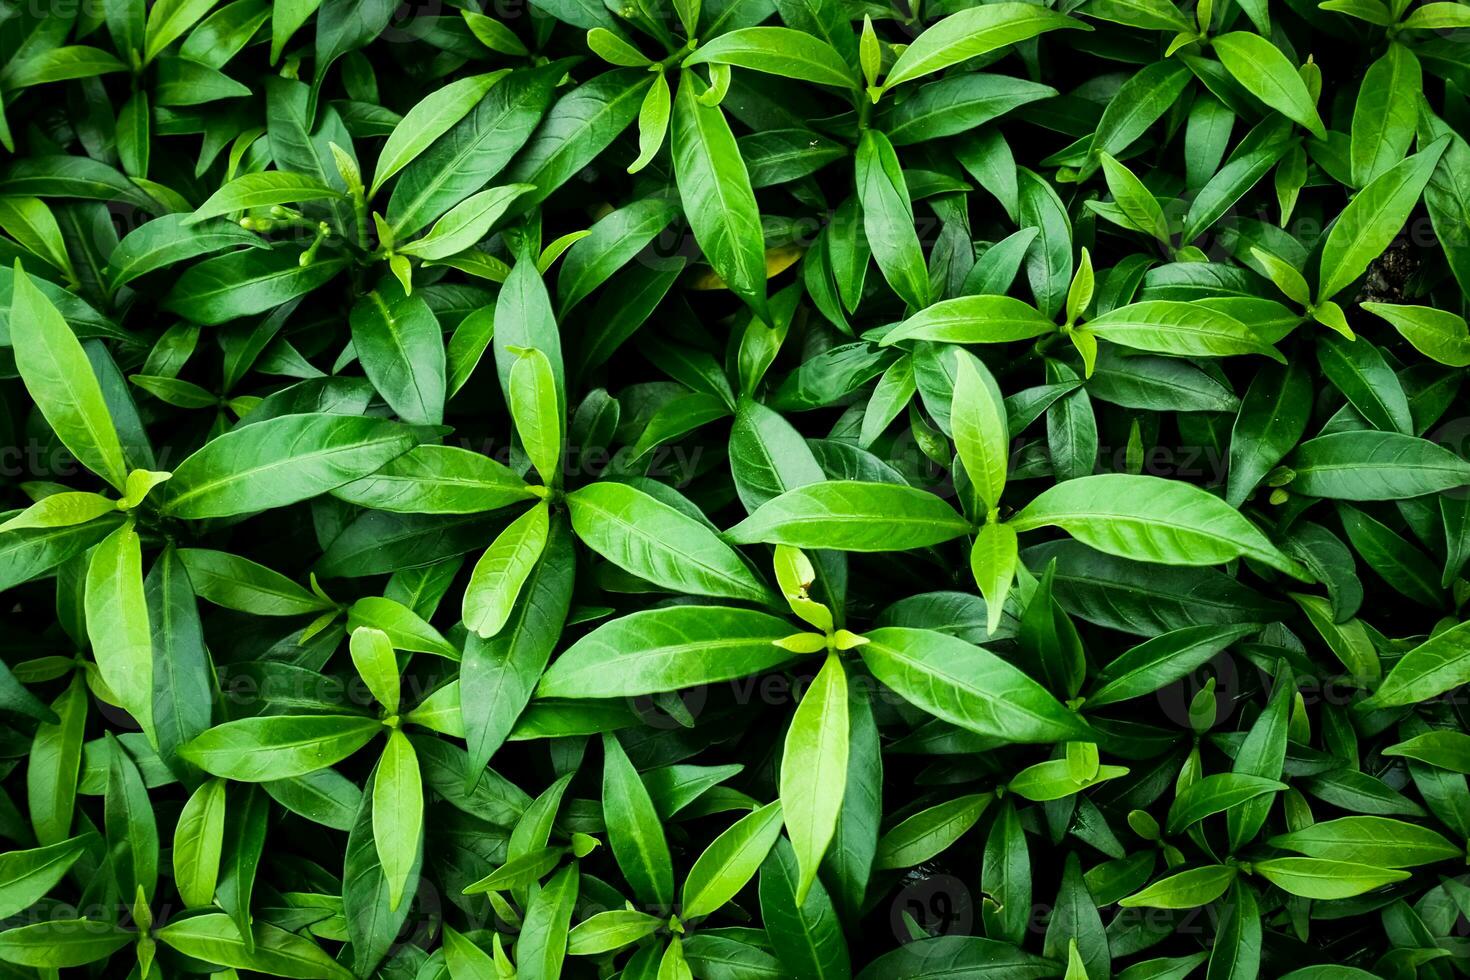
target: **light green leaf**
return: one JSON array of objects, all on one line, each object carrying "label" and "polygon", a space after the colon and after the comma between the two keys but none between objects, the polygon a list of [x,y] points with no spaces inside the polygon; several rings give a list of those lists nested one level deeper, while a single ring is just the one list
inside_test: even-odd
[{"label": "light green leaf", "polygon": [[702,252],[726,286],[749,305],[762,320],[769,320],[766,305],[764,240],[758,210],[748,173],[727,121],[719,108],[705,105],[699,99],[704,89],[694,72],[682,72],[673,108],[671,145],[680,200]]},{"label": "light green leaf", "polygon": [[733,899],[756,872],[779,836],[783,824],[781,802],[775,801],[749,813],[715,838],[696,860],[685,878],[682,894],[682,916],[688,920],[711,914]]},{"label": "light green leaf", "polygon": [[482,638],[488,639],[499,633],[511,616],[515,602],[546,547],[550,526],[548,505],[542,503],[528,510],[504,529],[476,563],[462,600],[462,615],[466,626]]},{"label": "light green leaf", "polygon": [[727,538],[739,544],[765,543],[864,552],[897,551],[937,544],[969,532],[969,523],[948,504],[931,493],[896,484],[842,480],[818,483],[790,490],[760,506],[755,512],[727,532]]},{"label": "light green leaf", "polygon": [[1212,48],[1231,75],[1247,90],[1269,106],[1308,129],[1319,139],[1327,139],[1326,130],[1316,109],[1314,99],[1296,70],[1284,54],[1269,39],[1247,32],[1234,32],[1212,38]]},{"label": "light green leaf", "polygon": [[763,672],[789,660],[791,655],[773,644],[792,631],[789,622],[759,611],[712,606],[673,606],[637,612],[606,623],[572,645],[553,662],[536,688],[539,697],[596,698],[638,696],[738,678]]},{"label": "light green leaf", "polygon": [[477,105],[489,90],[509,72],[501,70],[456,80],[436,89],[408,111],[396,125],[380,151],[372,183],[367,196],[371,199],[388,179],[416,158],[431,144],[463,118]]},{"label": "light green leaf", "polygon": [[1119,474],[1099,474],[1059,483],[1040,494],[1008,522],[1019,532],[1047,526],[1058,526],[1089,546],[1120,557],[1176,565],[1219,564],[1240,556],[1250,557],[1304,581],[1310,577],[1298,562],[1282,554],[1252,523],[1222,500],[1191,484],[1154,477]]},{"label": "light green leaf", "polygon": [[162,510],[173,516],[188,518],[223,517],[284,506],[312,497],[360,479],[414,447],[427,433],[385,419],[324,414],[283,415],[233,430],[213,439],[179,464],[167,486]]},{"label": "light green leaf", "polygon": [[603,812],[607,827],[608,841],[619,866],[638,900],[657,912],[672,907],[674,895],[672,862],[662,826],[646,787],[615,736],[606,733],[602,738],[604,752],[603,789]]},{"label": "light green leaf", "polygon": [[963,10],[942,20],[926,30],[908,46],[893,65],[884,84],[885,89],[1052,30],[1071,28],[1090,30],[1088,25],[1047,9],[1020,2],[999,2]]},{"label": "light green leaf", "polygon": [[121,491],[125,482],[127,467],[116,431],[98,380],[80,343],[53,303],[33,284],[16,259],[9,323],[15,364],[32,399],[64,445],[83,464]]},{"label": "light green leaf", "polygon": [[1285,363],[1285,358],[1256,334],[1248,325],[1223,312],[1188,302],[1169,300],[1150,300],[1116,308],[1088,322],[1087,329],[1101,338],[1134,349],[1188,357],[1219,357],[1244,354],[1260,354]]},{"label": "light green leaf", "polygon": [[862,658],[877,679],[916,706],[945,721],[977,733],[1020,743],[1064,740],[1085,734],[1086,726],[1039,685],[1015,667],[990,652],[954,636],[927,629],[885,627],[865,633],[869,642],[858,648]]},{"label": "light green leaf", "polygon": [[194,739],[184,747],[181,754],[206,772],[239,782],[261,782],[301,776],[335,764],[367,744],[384,726],[375,719],[346,715],[282,716],[246,718],[218,725]]},{"label": "light green leaf", "polygon": [[[742,599],[766,604],[776,600],[770,589],[758,580],[737,554],[708,525],[631,485],[604,481],[591,484],[569,494],[567,500],[573,528],[588,547],[630,573],[659,586],[688,594]],[[732,540],[744,544],[744,539],[732,536]]]},{"label": "light green leaf", "polygon": [[796,895],[799,903],[806,899],[836,828],[846,784],[848,757],[848,687],[845,669],[838,654],[831,652],[797,707],[785,739],[780,778],[780,799],[785,825],[797,857],[799,873]]},{"label": "light green leaf", "polygon": [[253,208],[339,198],[343,196],[340,192],[321,183],[308,175],[284,171],[266,171],[258,173],[245,174],[227,183],[212,195],[186,219],[185,226],[191,226],[213,218]]},{"label": "light green leaf", "polygon": [[128,711],[146,732],[152,732],[153,696],[153,663],[152,634],[144,589],[140,539],[132,523],[117,528],[94,549],[87,570],[85,596],[87,632],[101,677],[121,707]]},{"label": "light green leaf", "polygon": [[726,33],[700,45],[692,55],[683,62],[685,66],[697,64],[725,64],[799,80],[848,89],[854,88],[859,83],[851,68],[829,44],[815,36],[785,27],[766,26],[743,28]]},{"label": "light green leaf", "polygon": [[372,812],[373,836],[383,873],[387,881],[390,910],[397,910],[405,897],[405,891],[416,866],[423,833],[423,789],[418,759],[412,745],[402,731],[396,729],[391,732],[374,776],[372,792]]},{"label": "light green leaf", "polygon": [[1384,171],[1358,193],[1332,224],[1321,252],[1318,293],[1319,302],[1330,299],[1349,285],[1385,250],[1399,232],[1422,194],[1449,142],[1446,137]]}]

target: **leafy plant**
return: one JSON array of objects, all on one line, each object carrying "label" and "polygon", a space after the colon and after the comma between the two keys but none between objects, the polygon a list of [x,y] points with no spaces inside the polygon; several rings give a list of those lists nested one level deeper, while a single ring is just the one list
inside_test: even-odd
[{"label": "leafy plant", "polygon": [[748,980],[1446,978],[1466,971],[1470,644],[1470,464],[1464,440],[1470,282],[1469,6],[1392,0],[874,4],[835,0],[533,0],[530,7],[351,0],[105,0],[92,4],[7,4],[0,20],[0,480],[0,582],[11,627],[0,662],[0,977]]}]

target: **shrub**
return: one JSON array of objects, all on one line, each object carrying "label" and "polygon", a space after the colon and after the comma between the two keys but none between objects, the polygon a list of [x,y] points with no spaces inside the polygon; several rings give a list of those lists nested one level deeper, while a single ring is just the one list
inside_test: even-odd
[{"label": "shrub", "polygon": [[5,515],[0,515],[0,582],[10,624],[1,665],[0,976],[703,980],[1433,978],[1465,971],[1470,750],[1465,704],[1470,497],[1461,383],[1470,355],[1464,305],[1470,282],[1470,7],[1458,3],[1105,0],[882,5],[834,0],[546,0],[490,7],[369,0],[95,0],[5,5],[0,230]]}]

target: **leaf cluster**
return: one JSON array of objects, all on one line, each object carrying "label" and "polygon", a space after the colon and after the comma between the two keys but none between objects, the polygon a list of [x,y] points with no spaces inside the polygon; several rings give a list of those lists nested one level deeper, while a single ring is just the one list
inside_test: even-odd
[{"label": "leaf cluster", "polygon": [[396,980],[924,980],[942,977],[1089,980],[1445,980],[1468,971],[1470,776],[1470,479],[1463,380],[1470,363],[1470,5],[1403,0],[1059,0],[1055,3],[834,0],[534,0],[528,5],[340,0],[100,0],[4,6],[0,21],[0,572],[7,626],[0,663],[0,978]]}]

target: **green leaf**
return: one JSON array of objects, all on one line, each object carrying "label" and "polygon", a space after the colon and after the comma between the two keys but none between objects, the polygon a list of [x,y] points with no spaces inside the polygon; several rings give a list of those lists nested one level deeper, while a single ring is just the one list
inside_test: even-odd
[{"label": "green leaf", "polygon": [[699,101],[704,89],[694,72],[682,72],[672,113],[671,146],[680,200],[701,250],[724,284],[749,305],[758,318],[770,322],[766,307],[765,253],[759,213],[746,168],[723,111]]},{"label": "green leaf", "polygon": [[983,364],[973,357],[956,354],[957,371],[950,422],[959,456],[982,503],[989,509],[997,506],[1005,485],[1010,445],[1005,407],[998,385]]},{"label": "green leaf", "polygon": [[591,915],[574,926],[569,933],[567,953],[571,955],[592,955],[621,949],[653,933],[663,926],[663,920],[647,913],[633,910],[611,910]]},{"label": "green leaf", "polygon": [[1049,318],[1055,318],[1062,310],[1065,295],[1073,278],[1073,247],[1071,222],[1066,208],[1056,191],[1040,175],[1021,167],[1018,171],[1018,200],[1019,220],[1022,226],[1037,228],[1037,233],[1026,253],[1027,277],[1039,310]]},{"label": "green leaf", "polygon": [[8,919],[29,908],[46,896],[62,879],[84,853],[87,842],[86,838],[79,837],[38,848],[12,850],[0,856],[0,912]]},{"label": "green leaf", "polygon": [[54,304],[34,286],[17,259],[12,292],[9,329],[17,368],[37,407],[63,444],[77,459],[121,491],[127,471],[119,439],[100,386],[82,346]]},{"label": "green leaf", "polygon": [[657,912],[672,907],[674,893],[672,863],[667,842],[653,803],[643,782],[615,736],[603,735],[604,761],[602,807],[607,827],[608,841],[619,866],[638,900]]},{"label": "green leaf", "polygon": [[1069,970],[1077,970],[1085,978],[1089,972],[1108,974],[1113,966],[1113,955],[1108,947],[1107,934],[1103,928],[1103,920],[1082,871],[1082,859],[1075,853],[1067,855],[1053,913],[1047,924],[1044,951],[1057,956],[1062,942],[1069,948]]},{"label": "green leaf", "polygon": [[1231,75],[1248,91],[1272,108],[1308,129],[1319,139],[1327,139],[1326,130],[1316,109],[1314,99],[1296,70],[1284,54],[1265,37],[1247,32],[1234,32],[1212,38],[1212,48]]},{"label": "green leaf", "polygon": [[1357,501],[1407,499],[1470,484],[1470,463],[1434,442],[1398,433],[1363,430],[1332,433],[1303,442],[1287,461],[1294,475],[1292,489],[1311,496]]},{"label": "green leaf", "polygon": [[535,499],[536,495],[524,481],[506,466],[484,455],[456,447],[424,444],[392,459],[366,476],[334,488],[331,492],[333,496],[369,509],[409,514],[473,514],[495,510],[518,502]]},{"label": "green leaf", "polygon": [[352,662],[358,673],[375,699],[391,714],[398,714],[400,694],[399,669],[395,653],[386,632],[370,627],[357,627],[351,631],[349,646]]},{"label": "green leaf", "polygon": [[798,866],[794,851],[786,839],[779,839],[762,866],[758,889],[761,914],[771,946],[780,960],[783,976],[846,977],[851,974],[850,957],[830,898],[820,880],[814,883],[804,902],[797,902]]},{"label": "green leaf", "polygon": [[[396,237],[402,240],[433,221],[491,181],[527,141],[549,105],[555,83],[565,70],[564,63],[555,62],[540,67],[517,70],[496,81],[493,74],[456,92],[453,97],[443,96],[431,106],[424,106],[422,119],[404,118],[405,136],[390,163],[401,167],[385,215]],[[374,190],[386,180],[384,164],[380,163]],[[423,137],[439,129],[425,148]]]},{"label": "green leaf", "polygon": [[849,89],[859,84],[853,72],[837,51],[820,38],[785,27],[746,27],[726,33],[699,46],[693,54],[682,63],[686,66],[697,64],[724,64],[815,83]]},{"label": "green leaf", "polygon": [[[706,524],[631,485],[606,481],[594,483],[568,494],[567,501],[573,527],[584,544],[619,567],[657,586],[684,593],[770,603],[774,598],[769,588],[756,579],[737,552],[721,541],[719,535]],[[745,540],[732,535],[731,539],[743,544]]]},{"label": "green leaf", "polygon": [[886,89],[1049,31],[1067,28],[1089,29],[1087,25],[1060,14],[1023,3],[1002,2],[965,10],[945,18],[926,30],[907,47],[891,68],[884,83]]},{"label": "green leaf", "polygon": [[862,980],[880,980],[884,977],[901,976],[924,980],[938,980],[948,974],[1003,978],[1007,976],[1057,975],[1058,964],[1026,952],[1007,942],[965,935],[948,935],[929,938],[918,938],[874,959],[858,976]]},{"label": "green leaf", "polygon": [[534,189],[534,185],[518,183],[488,189],[472,195],[449,210],[443,217],[439,218],[424,236],[412,242],[396,246],[396,253],[413,256],[429,261],[444,259],[470,248],[482,239],[520,196]]},{"label": "green leaf", "polygon": [[1236,642],[1256,631],[1257,627],[1248,625],[1226,627],[1207,625],[1186,627],[1160,635],[1130,649],[1108,664],[1101,674],[1103,685],[1087,698],[1087,706],[1093,708],[1139,697],[1158,690],[1188,675]]},{"label": "green leaf", "polygon": [[1221,773],[1201,778],[1181,791],[1169,809],[1166,829],[1173,835],[1208,817],[1253,800],[1259,797],[1286,789],[1285,784],[1274,779],[1242,773]]},{"label": "green leaf", "polygon": [[331,607],[330,603],[278,572],[238,555],[206,549],[184,548],[177,552],[195,594],[207,601],[225,608],[265,616],[291,616],[317,614]]},{"label": "green leaf", "polygon": [[891,287],[911,308],[920,309],[927,305],[929,286],[923,252],[915,228],[914,214],[905,178],[892,144],[882,132],[870,129],[863,132],[855,162],[858,196],[861,203],[865,236],[880,270]]},{"label": "green leaf", "polygon": [[1355,186],[1363,187],[1403,159],[1415,134],[1417,121],[1417,101],[1422,89],[1422,74],[1419,62],[1410,49],[1394,42],[1381,57],[1368,67],[1359,90],[1352,117],[1350,150],[1351,174]]},{"label": "green leaf", "polygon": [[[1230,210],[1268,171],[1286,156],[1294,144],[1291,138],[1292,125],[1285,117],[1272,115],[1255,125],[1237,145],[1225,162],[1208,180],[1192,202],[1185,217],[1181,241],[1192,242]],[[1209,62],[1189,62],[1196,72]]]},{"label": "green leaf", "polygon": [[551,362],[545,353],[535,348],[512,348],[516,358],[510,370],[507,394],[512,417],[524,448],[545,485],[552,486],[559,484],[561,477],[561,457],[565,426],[563,407],[565,396],[558,388]]},{"label": "green leaf", "polygon": [[467,115],[508,72],[503,70],[459,79],[435,90],[410,109],[394,127],[379,154],[368,198],[374,197],[385,182],[419,156],[436,140]]},{"label": "green leaf", "polygon": [[792,632],[789,623],[763,612],[714,606],[675,606],[642,611],[611,621],[576,642],[553,662],[536,688],[539,697],[625,697],[669,691],[761,673],[788,661],[791,655],[772,643]]},{"label": "green leaf", "polygon": [[961,796],[915,813],[887,831],[879,841],[874,861],[875,870],[894,870],[918,866],[948,849],[977,823],[994,797],[990,793]]},{"label": "green leaf", "polygon": [[143,579],[140,539],[132,524],[124,524],[115,530],[96,547],[88,564],[85,591],[85,605],[88,636],[101,678],[117,702],[147,731],[152,731],[153,697],[153,659],[152,636]]},{"label": "green leaf", "polygon": [[639,69],[619,69],[596,76],[561,96],[507,172],[508,180],[535,186],[519,204],[539,203],[593,162],[636,118],[648,89],[654,81],[649,72]]},{"label": "green leaf", "polygon": [[112,250],[106,262],[113,287],[123,285],[151,272],[166,268],[182,261],[237,246],[264,249],[270,246],[260,237],[224,219],[194,223],[189,214],[168,214],[149,221],[130,231]]},{"label": "green leaf", "polygon": [[974,73],[951,77],[926,84],[905,98],[886,104],[877,124],[895,146],[920,144],[931,140],[968,132],[1020,106],[1054,97],[1057,91],[1049,86],[998,74]]},{"label": "green leaf", "polygon": [[992,900],[982,906],[982,922],[990,935],[1017,945],[1025,933],[1029,917],[1025,910],[1030,908],[1033,894],[1029,847],[1014,803],[1006,799],[987,837],[982,865],[981,888]]},{"label": "green leaf", "polygon": [[756,873],[778,838],[783,824],[781,804],[778,800],[756,810],[743,817],[713,840],[695,861],[685,878],[682,894],[682,916],[688,920],[712,914],[733,899]]},{"label": "green leaf", "polygon": [[89,700],[83,678],[78,674],[51,705],[56,721],[43,721],[38,727],[31,745],[27,775],[27,802],[31,824],[38,842],[43,845],[57,844],[69,838],[73,820]]},{"label": "green leaf", "polygon": [[1006,524],[992,522],[984,525],[977,532],[970,553],[971,572],[987,606],[987,634],[995,636],[1000,628],[1006,602],[1019,561],[1017,536],[1014,528]]},{"label": "green leaf", "polygon": [[20,197],[0,200],[0,227],[28,251],[44,260],[54,269],[64,274],[69,281],[76,280],[76,275],[61,230],[50,208],[42,201],[35,198]]},{"label": "green leaf", "polygon": [[1324,374],[1374,428],[1410,435],[1414,430],[1407,399],[1395,374],[1376,347],[1364,339],[1349,341],[1330,333],[1324,333],[1318,340],[1318,359]]},{"label": "green leaf", "polygon": [[301,776],[332,765],[353,754],[382,730],[382,724],[375,719],[343,715],[291,716],[283,715],[240,719],[219,725],[202,734],[183,748],[183,756],[209,773],[239,782],[261,782]]},{"label": "green leaf", "polygon": [[1252,871],[1289,893],[1306,898],[1328,900],[1349,898],[1409,877],[1406,871],[1378,868],[1366,865],[1307,857],[1284,857],[1252,862]]},{"label": "green leaf", "polygon": [[88,918],[46,920],[45,921],[0,932],[0,960],[23,966],[54,969],[78,967],[104,959],[133,940],[135,934],[115,924]]},{"label": "green leaf", "polygon": [[504,627],[487,641],[472,632],[466,639],[460,682],[463,694],[459,711],[470,757],[469,780],[478,783],[490,758],[509,735],[535,689],[557,643],[570,606],[575,574],[571,535],[563,519],[552,525],[541,559],[529,575]]},{"label": "green leaf", "polygon": [[1422,194],[1448,144],[1448,140],[1441,140],[1389,168],[1374,179],[1358,193],[1332,224],[1321,252],[1318,293],[1319,302],[1332,298],[1364,272],[1372,261],[1380,255],[1398,233]]},{"label": "green leaf", "polygon": [[459,649],[413,611],[396,600],[385,597],[368,596],[357,600],[348,608],[346,626],[349,634],[360,627],[369,627],[383,632],[393,648],[399,650],[430,653],[453,660],[459,660],[461,655]]},{"label": "green leaf", "polygon": [[1313,398],[1310,376],[1300,361],[1283,366],[1263,365],[1252,380],[1241,405],[1231,432],[1226,502],[1238,508],[1265,477],[1301,439],[1309,421]]},{"label": "green leaf", "polygon": [[1087,330],[1106,340],[1134,349],[1187,357],[1220,357],[1243,354],[1259,354],[1286,363],[1282,355],[1265,342],[1246,324],[1225,313],[1186,302],[1166,300],[1152,300],[1119,307],[1088,322]]},{"label": "green leaf", "polygon": [[1171,565],[1217,564],[1239,557],[1250,557],[1305,581],[1308,573],[1294,560],[1282,554],[1252,523],[1218,498],[1190,484],[1153,477],[1118,474],[1100,474],[1060,483],[1040,494],[1008,522],[1019,532],[1047,526],[1058,526],[1083,543],[1108,554]]},{"label": "green leaf", "polygon": [[[1277,663],[1269,700],[1249,729],[1235,754],[1232,767],[1233,774],[1272,779],[1282,778],[1288,747],[1290,716],[1296,692],[1293,671],[1284,660]],[[1269,814],[1272,804],[1271,797],[1257,796],[1243,803],[1233,805],[1227,814],[1228,839],[1232,850],[1236,850],[1259,833]]]},{"label": "green leaf", "polygon": [[738,544],[763,543],[864,552],[907,550],[937,544],[969,532],[969,524],[944,501],[927,492],[900,485],[846,480],[817,483],[788,491],[760,506],[755,512],[727,532],[727,538]]},{"label": "green leaf", "polygon": [[1270,839],[1271,846],[1296,851],[1314,858],[1387,868],[1411,867],[1460,857],[1463,850],[1432,829],[1381,816],[1355,815],[1317,823]]},{"label": "green leaf", "polygon": [[884,627],[865,634],[869,642],[858,648],[862,658],[877,679],[917,707],[952,724],[983,735],[992,735],[1013,742],[1045,742],[1085,735],[1086,728],[1082,721],[1021,671],[990,652],[958,638],[931,630],[895,627]]},{"label": "green leaf", "polygon": [[174,516],[188,518],[221,517],[280,507],[313,497],[363,477],[412,448],[423,437],[420,431],[389,420],[324,414],[285,415],[231,431],[213,439],[179,464],[166,487],[163,511]]},{"label": "green leaf", "polygon": [[443,945],[444,961],[451,980],[457,977],[493,977],[495,973],[495,960],[453,927],[445,924],[443,935]]},{"label": "green leaf", "polygon": [[22,61],[9,64],[1,76],[7,88],[17,90],[45,83],[88,78],[103,74],[124,70],[125,66],[114,57],[102,50],[82,45],[68,45],[52,48]]},{"label": "green leaf", "polygon": [[1435,634],[1410,650],[1397,662],[1367,703],[1376,707],[1393,707],[1413,704],[1430,699],[1470,681],[1470,629],[1463,623]]},{"label": "green leaf", "polygon": [[273,248],[268,250],[241,250],[210,258],[188,268],[176,281],[161,303],[162,308],[203,326],[214,326],[244,317],[266,312],[314,291],[332,279],[346,267],[346,258],[319,258],[303,266],[300,253],[288,248]]},{"label": "green leaf", "polygon": [[[1081,177],[1090,176],[1101,162],[1110,190],[1123,170],[1115,161],[1110,168],[1108,158],[1122,153],[1174,106],[1190,81],[1190,71],[1173,58],[1147,65],[1127,79],[1103,111],[1088,147],[1087,162],[1082,166]],[[1167,6],[1171,14],[1178,15],[1170,4],[1149,5],[1153,7]],[[1143,230],[1152,233],[1155,226],[1145,225]],[[1126,206],[1114,190],[1115,198],[1121,206]]]},{"label": "green leaf", "polygon": [[1110,154],[1105,152],[1099,156],[1107,184],[1115,203],[1134,228],[1162,242],[1168,242],[1170,237],[1167,220],[1157,199],[1133,173]]},{"label": "green leaf", "polygon": [[526,910],[517,949],[516,980],[555,980],[561,976],[561,968],[566,951],[569,925],[578,891],[578,874],[575,864],[562,869],[533,898]]},{"label": "green leaf", "polygon": [[465,625],[483,639],[489,639],[499,633],[509,619],[522,588],[545,550],[550,527],[548,506],[539,504],[524,513],[504,529],[476,563],[463,597],[462,610]]},{"label": "green leaf", "polygon": [[559,309],[563,314],[583,300],[627,263],[632,260],[669,225],[678,211],[677,204],[659,196],[649,196],[610,212],[592,225],[591,234],[573,244],[564,255],[557,278],[557,293]]},{"label": "green leaf", "polygon": [[412,745],[400,729],[390,733],[374,776],[372,792],[373,836],[383,874],[387,882],[389,908],[396,911],[403,901],[410,879],[415,873],[423,832],[424,800],[418,760]]},{"label": "green leaf", "polygon": [[780,799],[785,825],[797,858],[799,870],[796,892],[797,903],[805,902],[836,828],[846,785],[848,761],[848,688],[846,671],[836,652],[831,652],[799,704],[786,735],[781,765]]},{"label": "green leaf", "polygon": [[919,311],[883,336],[884,346],[906,340],[944,341],[952,343],[994,343],[1028,339],[1055,332],[1057,326],[1028,303],[1005,296],[977,295],[942,300]]},{"label": "green leaf", "polygon": [[1470,737],[1459,732],[1445,731],[1428,731],[1392,746],[1385,748],[1382,753],[1387,756],[1409,758],[1440,768],[1458,772],[1467,772],[1467,750],[1470,746],[1467,742]]},{"label": "green leaf", "polygon": [[194,225],[215,217],[253,208],[337,198],[342,196],[338,191],[319,182],[307,175],[283,171],[269,171],[239,176],[226,184],[207,199],[186,221],[186,225]]},{"label": "green leaf", "polygon": [[1456,368],[1470,366],[1470,329],[1463,318],[1451,312],[1435,309],[1431,307],[1364,302],[1361,307],[1391,323],[1404,338],[1422,354],[1444,365]]},{"label": "green leaf", "polygon": [[1145,888],[1119,901],[1119,905],[1125,908],[1187,909],[1205,905],[1221,897],[1234,881],[1238,873],[1236,868],[1222,865],[1211,865],[1180,872],[1154,882]]},{"label": "green leaf", "polygon": [[253,925],[253,942],[248,944],[229,917],[222,914],[208,913],[191,917],[175,919],[154,933],[158,940],[187,956],[224,967],[262,972],[271,975],[309,980],[348,980],[353,974],[332,960],[322,949],[310,940],[263,922]]},{"label": "green leaf", "polygon": [[403,296],[395,282],[369,293],[354,306],[349,317],[354,348],[368,378],[396,414],[405,422],[421,425],[439,425],[443,420],[445,396],[445,356],[441,329],[432,311],[421,296]]},{"label": "green leaf", "polygon": [[213,904],[220,870],[225,825],[226,785],[223,779],[211,779],[201,784],[189,798],[180,814],[173,841],[172,864],[175,882],[181,898],[189,909]]}]

